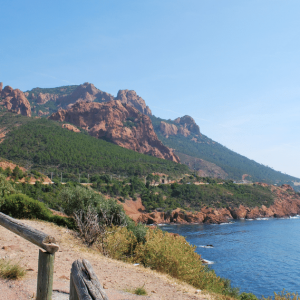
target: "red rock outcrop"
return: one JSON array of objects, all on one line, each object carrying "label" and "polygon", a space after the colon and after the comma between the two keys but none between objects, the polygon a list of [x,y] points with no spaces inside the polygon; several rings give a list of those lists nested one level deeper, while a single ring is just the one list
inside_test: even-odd
[{"label": "red rock outcrop", "polygon": [[2,91],[3,87],[3,83],[1,81],[0,83],[0,94]]},{"label": "red rock outcrop", "polygon": [[[80,85],[70,94],[61,96],[57,94],[44,94],[40,93],[37,97],[37,104],[43,104],[51,100],[56,102],[59,107],[64,108],[70,107],[75,103],[79,101],[101,102],[107,102],[113,100],[120,100],[124,104],[128,104],[134,107],[144,114],[148,115],[152,115],[150,108],[146,105],[145,101],[132,90],[119,90],[116,98],[110,94],[102,91],[96,88],[93,84],[87,82],[81,85]],[[34,93],[33,95],[31,99],[35,99]]]},{"label": "red rock outcrop", "polygon": [[163,121],[161,121],[160,126],[160,130],[163,134],[164,135],[168,138],[171,135],[177,135],[178,131],[178,129],[176,125],[167,123]]},{"label": "red rock outcrop", "polygon": [[162,121],[161,120],[160,126],[160,130],[162,134],[168,138],[171,135],[175,135],[180,134],[186,137],[193,133],[197,135],[200,135],[200,131],[199,126],[195,123],[194,119],[189,116],[183,116],[185,117],[175,119],[174,122],[176,124],[172,124]]},{"label": "red rock outcrop", "polygon": [[129,90],[125,89],[127,90],[119,90],[119,91],[115,100],[119,100],[123,103],[132,105],[134,107],[144,114],[147,115],[152,115],[152,113],[150,109],[146,104],[144,100],[139,96],[138,96],[134,90]]},{"label": "red rock outcrop", "polygon": [[138,152],[177,162],[179,162],[179,158],[157,138],[153,128],[152,123],[149,117],[141,113],[135,108],[128,104],[123,104],[118,100],[115,100],[107,102],[101,103],[79,101],[67,110],[60,110],[50,116],[50,119],[60,121],[71,123],[86,130],[91,135],[98,138],[109,140],[114,143],[125,148]]},{"label": "red rock outcrop", "polygon": [[37,104],[44,104],[48,102],[49,101],[55,101],[60,97],[56,94],[51,94],[47,93],[43,94],[44,93],[39,93],[37,97]]},{"label": "red rock outcrop", "polygon": [[62,128],[65,128],[71,131],[76,132],[77,132],[77,133],[81,131],[76,127],[70,124],[62,124]]},{"label": "red rock outcrop", "polygon": [[180,118],[178,118],[174,120],[175,123],[180,125],[184,128],[185,128],[189,131],[197,135],[200,135],[200,129],[198,125],[196,123],[193,118],[187,115],[184,116]]},{"label": "red rock outcrop", "polygon": [[11,87],[10,86],[6,86],[5,88],[1,90],[0,98],[2,98],[0,104],[7,108],[10,111],[18,114],[22,114],[22,115],[31,117],[31,109],[30,105],[23,92],[18,89],[15,89],[15,90]]},{"label": "red rock outcrop", "polygon": [[287,217],[300,214],[300,195],[293,190],[289,185],[284,185],[280,187],[271,186],[271,189],[275,196],[274,204],[267,208],[266,206],[250,208],[241,205],[237,208],[223,208],[219,209],[211,208],[202,208],[201,211],[196,213],[188,212],[178,208],[169,213],[159,211],[155,211],[150,213],[145,213],[141,200],[139,204],[142,209],[136,210],[126,210],[126,206],[123,204],[124,209],[129,216],[130,217],[134,216],[134,221],[149,224],[153,224],[176,223],[180,224],[193,223],[199,223],[218,224],[227,222],[231,219],[253,219],[260,218],[283,217]]},{"label": "red rock outcrop", "polygon": [[55,101],[65,109],[68,105],[76,103],[78,101],[92,101],[96,100],[99,102],[105,102],[113,100],[115,98],[110,94],[102,91],[98,89],[92,84],[88,83],[83,83],[85,84],[80,85],[69,95],[63,96],[59,98]]}]

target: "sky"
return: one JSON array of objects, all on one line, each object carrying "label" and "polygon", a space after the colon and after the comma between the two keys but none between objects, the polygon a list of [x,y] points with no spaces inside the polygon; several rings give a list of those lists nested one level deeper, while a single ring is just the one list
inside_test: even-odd
[{"label": "sky", "polygon": [[300,135],[300,2],[296,0],[117,0],[56,1],[11,0],[1,2],[0,35],[0,82],[25,91],[37,87],[54,87],[90,82],[103,91],[116,95],[119,89],[132,89],[145,100],[155,116],[167,119],[173,119],[185,115],[193,116],[202,133],[232,150],[258,162],[280,171],[300,178]]}]

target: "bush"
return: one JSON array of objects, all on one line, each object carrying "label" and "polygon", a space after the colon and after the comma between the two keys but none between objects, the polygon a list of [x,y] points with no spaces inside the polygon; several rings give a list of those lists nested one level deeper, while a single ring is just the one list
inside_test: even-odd
[{"label": "bush", "polygon": [[95,209],[89,206],[87,210],[87,211],[80,210],[79,212],[73,214],[80,234],[80,236],[88,246],[91,246],[97,240],[99,235],[101,234],[101,230],[99,226],[99,222],[97,213]]},{"label": "bush", "polygon": [[0,209],[4,201],[4,197],[8,195],[17,193],[18,192],[15,188],[10,182],[6,180],[6,177],[2,174],[0,174]]},{"label": "bush", "polygon": [[[298,293],[292,293],[288,292],[283,289],[280,293],[276,294],[274,291],[274,300],[298,300],[299,298],[299,297]],[[269,298],[262,297],[262,300],[272,300],[273,298],[273,297],[267,297]]]},{"label": "bush", "polygon": [[114,226],[109,229],[107,229],[105,238],[102,245],[102,252],[112,258],[121,260],[126,261],[133,261],[134,250],[137,244],[137,240],[134,234],[125,227],[118,227]]},{"label": "bush", "polygon": [[128,230],[124,227],[113,231],[108,236],[106,246],[111,257],[141,264],[152,269],[165,273],[188,283],[197,288],[206,290],[234,297],[238,297],[238,289],[231,288],[230,281],[216,276],[215,272],[209,269],[201,263],[200,256],[195,251],[195,247],[190,245],[183,236],[175,237],[170,234],[157,229],[149,229],[146,233],[145,238],[145,242],[137,242],[137,239],[132,232]]},{"label": "bush", "polygon": [[13,263],[12,261],[8,260],[0,260],[0,276],[5,279],[18,279],[24,276],[26,272],[24,268],[18,263]]},{"label": "bush", "polygon": [[240,294],[239,299],[242,300],[258,300],[258,299],[254,294],[250,293],[248,293],[244,292]]},{"label": "bush", "polygon": [[23,194],[11,194],[13,195],[6,196],[4,200],[3,204],[0,209],[3,213],[15,218],[19,218],[38,219],[47,221],[55,223],[61,226],[66,226],[71,229],[75,227],[73,219],[59,216],[55,215],[42,203],[27,196]]},{"label": "bush", "polygon": [[147,293],[144,287],[144,286],[140,287],[139,287],[135,289],[134,294],[139,295],[147,295]]}]

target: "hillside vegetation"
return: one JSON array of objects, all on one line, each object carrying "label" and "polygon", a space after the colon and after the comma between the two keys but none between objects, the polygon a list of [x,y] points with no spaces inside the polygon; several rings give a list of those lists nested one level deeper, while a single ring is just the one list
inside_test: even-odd
[{"label": "hillside vegetation", "polygon": [[26,118],[14,115],[8,114],[0,119],[0,126],[10,127],[10,131],[7,134],[5,139],[0,145],[0,156],[13,161],[30,168],[38,170],[46,174],[50,172],[60,172],[69,173],[69,176],[76,174],[76,179],[79,173],[87,173],[91,174],[100,173],[105,173],[126,176],[136,175],[141,176],[149,174],[151,172],[161,172],[175,176],[179,176],[184,173],[188,172],[188,168],[184,165],[142,154],[126,149],[105,141],[90,136],[84,132],[80,133],[75,133],[62,128],[58,123],[45,119],[38,119]]},{"label": "hillside vegetation", "polygon": [[[167,138],[161,134],[160,127],[160,122],[162,121],[176,125],[176,123],[169,120],[164,120],[151,115],[151,117],[154,129],[159,139],[167,146],[175,150],[175,153],[179,152],[189,156],[202,159],[215,164],[223,169],[228,174],[227,179],[241,180],[244,173],[250,175],[247,179],[254,182],[261,182],[282,184],[287,183],[293,186],[292,181],[300,181],[300,179],[292,176],[290,176],[274,170],[271,168],[258,163],[230,150],[224,146],[214,141],[202,134],[200,137],[195,135],[192,133],[186,137],[179,134],[175,135],[171,135]],[[180,156],[182,164],[186,162],[184,156]]]}]

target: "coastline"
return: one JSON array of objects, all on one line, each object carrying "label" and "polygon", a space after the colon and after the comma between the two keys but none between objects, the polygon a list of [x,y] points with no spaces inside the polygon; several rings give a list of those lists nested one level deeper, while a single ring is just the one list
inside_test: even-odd
[{"label": "coastline", "polygon": [[263,205],[260,207],[247,207],[241,204],[239,207],[231,208],[203,208],[199,211],[194,213],[178,208],[170,212],[153,211],[149,213],[145,212],[145,209],[140,198],[135,201],[131,200],[126,200],[125,203],[121,203],[127,215],[136,222],[140,222],[147,225],[151,225],[162,226],[162,224],[174,225],[185,224],[227,224],[234,220],[254,220],[258,219],[262,220],[272,218],[285,218],[294,217],[300,214],[300,195],[293,190],[289,185],[283,185],[279,187],[270,186],[275,196],[274,204],[268,207]]}]

